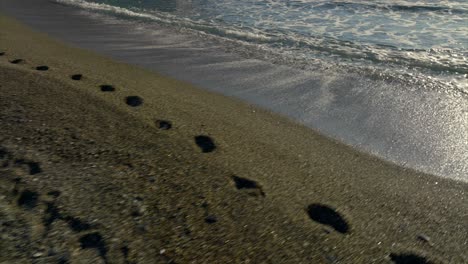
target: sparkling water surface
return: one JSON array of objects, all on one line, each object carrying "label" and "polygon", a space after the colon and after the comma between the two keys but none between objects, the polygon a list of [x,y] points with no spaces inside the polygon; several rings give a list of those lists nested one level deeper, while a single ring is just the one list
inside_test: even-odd
[{"label": "sparkling water surface", "polygon": [[357,68],[377,76],[390,76],[404,80],[417,79],[425,81],[423,86],[438,86],[468,94],[468,0],[403,0],[385,1],[381,0],[341,1],[303,0],[139,0],[55,0],[62,3],[70,4],[135,19],[141,19],[148,23],[158,23],[190,31],[231,43],[234,48],[245,54],[255,54],[259,57],[304,68],[329,67],[330,64]]}]

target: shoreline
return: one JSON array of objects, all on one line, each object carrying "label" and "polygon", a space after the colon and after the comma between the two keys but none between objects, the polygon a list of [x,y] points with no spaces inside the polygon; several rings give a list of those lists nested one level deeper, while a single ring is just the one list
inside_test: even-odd
[{"label": "shoreline", "polygon": [[468,131],[466,96],[443,90],[431,90],[416,85],[373,80],[357,74],[335,72],[333,68],[327,71],[318,70],[304,71],[255,59],[251,59],[227,52],[219,44],[207,43],[201,40],[170,29],[147,23],[122,19],[44,0],[24,0],[10,1],[0,0],[0,9],[36,30],[71,45],[93,51],[104,56],[193,84],[198,87],[255,105],[281,115],[354,147],[400,165],[427,173],[468,182],[466,165],[468,161],[467,144]]},{"label": "shoreline", "polygon": [[[468,215],[467,184],[406,169],[361,152],[284,118],[231,98],[201,90],[186,83],[165,77],[141,68],[113,61],[91,52],[67,46],[29,29],[10,18],[0,15],[1,33],[0,79],[1,137],[2,184],[0,210],[3,219],[14,219],[1,232],[8,235],[2,242],[1,261],[41,259],[47,261],[64,258],[71,262],[120,263],[135,261],[142,263],[231,262],[306,263],[396,263],[413,258],[424,259],[425,263],[462,263],[468,261],[466,253],[468,228],[465,223]],[[127,97],[139,96],[141,105],[134,106]],[[75,74],[83,75],[79,81],[69,78]],[[22,252],[15,250],[14,245],[23,245]],[[23,63],[11,64],[14,59],[23,59]],[[48,66],[46,71],[35,70],[39,66]],[[155,120],[168,122],[169,127]],[[113,86],[114,90],[100,86]]]}]

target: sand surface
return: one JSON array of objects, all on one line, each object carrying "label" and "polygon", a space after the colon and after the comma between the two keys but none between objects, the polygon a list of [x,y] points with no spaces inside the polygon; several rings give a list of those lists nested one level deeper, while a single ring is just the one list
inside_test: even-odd
[{"label": "sand surface", "polygon": [[198,89],[187,84],[56,42],[45,35],[33,32],[10,18],[0,17],[0,263],[464,263],[468,263],[468,185],[402,168],[357,151],[283,118],[232,99]]}]

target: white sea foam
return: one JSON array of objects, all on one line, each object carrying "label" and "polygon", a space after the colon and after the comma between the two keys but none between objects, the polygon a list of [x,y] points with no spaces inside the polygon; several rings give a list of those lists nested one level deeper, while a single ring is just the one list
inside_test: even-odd
[{"label": "white sea foam", "polygon": [[437,81],[462,92],[468,92],[468,82],[465,76],[468,72],[468,34],[468,3],[463,1],[447,0],[436,1],[426,0],[398,0],[390,2],[381,0],[365,1],[320,1],[302,0],[292,1],[264,0],[242,0],[236,1],[222,0],[193,3],[189,1],[176,1],[176,7],[171,11],[160,11],[165,6],[142,6],[136,3],[132,6],[125,5],[117,6],[87,0],[55,0],[60,3],[77,6],[91,10],[148,21],[191,31],[199,35],[235,43],[234,50],[250,54],[249,47],[268,52],[275,61],[291,62],[295,65],[306,65],[312,60],[315,67],[317,59],[348,66],[379,68],[388,73],[392,70],[401,74],[413,69],[429,76],[438,76]]}]

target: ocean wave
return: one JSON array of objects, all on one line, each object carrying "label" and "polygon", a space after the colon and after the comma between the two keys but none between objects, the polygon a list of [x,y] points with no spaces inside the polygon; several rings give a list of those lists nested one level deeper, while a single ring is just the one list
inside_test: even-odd
[{"label": "ocean wave", "polygon": [[[170,13],[131,7],[127,8],[82,0],[54,0],[63,4],[78,6],[85,9],[103,12],[130,18],[153,22],[186,30],[192,31],[197,34],[213,37],[218,37],[223,41],[231,41],[243,47],[238,48],[244,50],[251,46],[260,47],[279,56],[288,56],[288,61],[292,57],[303,61],[321,59],[349,65],[354,64],[360,66],[371,63],[373,65],[381,65],[398,69],[402,67],[406,69],[415,68],[423,71],[445,76],[453,75],[451,82],[465,90],[468,86],[465,84],[468,73],[468,52],[464,49],[438,47],[432,48],[407,48],[386,44],[372,44],[340,39],[334,36],[327,36],[326,34],[304,35],[293,30],[261,28],[245,25],[236,25],[183,17]],[[358,5],[358,3],[342,2],[328,2],[323,5],[340,5],[344,3]],[[431,8],[441,10],[446,7],[436,6]],[[401,8],[402,5],[392,5],[392,8]],[[361,6],[369,6],[369,3],[360,3]],[[380,7],[389,6],[376,3]],[[405,5],[404,9],[410,6]]]},{"label": "ocean wave", "polygon": [[323,8],[330,9],[340,7],[344,7],[352,9],[366,9],[382,11],[394,11],[417,12],[439,12],[453,14],[464,14],[468,13],[468,9],[449,7],[451,6],[435,5],[413,5],[408,3],[404,4],[393,4],[383,3],[379,4],[377,3],[355,2],[327,2],[319,4],[314,3],[313,5],[318,8]]}]

